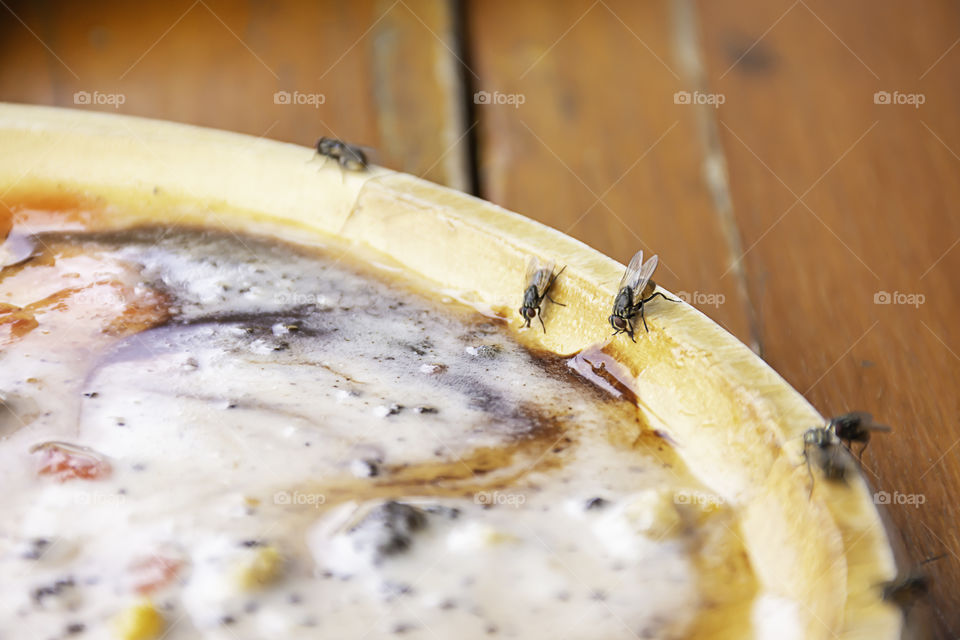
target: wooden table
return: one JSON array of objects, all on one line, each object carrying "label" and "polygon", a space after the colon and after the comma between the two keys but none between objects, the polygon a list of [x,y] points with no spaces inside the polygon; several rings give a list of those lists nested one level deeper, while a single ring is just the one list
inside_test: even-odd
[{"label": "wooden table", "polygon": [[366,0],[348,3],[246,3],[205,0],[154,3],[52,1],[43,4],[8,1],[0,11],[0,100],[73,106],[90,96],[89,108],[176,120],[306,144],[323,134],[373,146],[382,164],[469,191],[567,232],[623,262],[638,248],[661,254],[659,278],[751,346],[825,414],[865,408],[896,430],[869,447],[863,462],[875,487],[904,502],[889,507],[913,563],[947,553],[925,568],[936,580],[932,601],[941,638],[960,635],[960,506],[960,426],[958,420],[960,277],[960,82],[960,4],[937,0],[915,5],[895,0],[773,0],[528,2],[477,0],[462,5],[440,0]]}]

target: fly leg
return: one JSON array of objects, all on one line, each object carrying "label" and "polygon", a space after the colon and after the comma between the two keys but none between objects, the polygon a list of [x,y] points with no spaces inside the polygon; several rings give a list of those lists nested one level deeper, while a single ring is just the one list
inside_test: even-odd
[{"label": "fly leg", "polygon": [[545,289],[543,295],[552,303],[561,306],[566,306],[566,304],[555,301],[549,294],[549,292],[552,288],[557,278],[562,274],[566,267],[565,264],[556,274],[552,276],[549,283]]},{"label": "fly leg", "polygon": [[648,302],[654,298],[659,296],[667,300],[676,303],[680,301],[672,299],[661,292],[658,291],[642,301],[644,303]]}]

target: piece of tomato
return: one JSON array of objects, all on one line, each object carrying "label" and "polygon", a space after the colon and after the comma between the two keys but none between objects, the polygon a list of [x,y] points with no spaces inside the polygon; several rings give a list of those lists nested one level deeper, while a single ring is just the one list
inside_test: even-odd
[{"label": "piece of tomato", "polygon": [[58,483],[76,479],[95,480],[108,476],[112,470],[110,465],[104,457],[89,448],[62,442],[47,442],[31,447],[31,453],[37,453],[41,455],[41,460],[38,475],[53,477]]},{"label": "piece of tomato", "polygon": [[140,595],[149,595],[170,584],[177,576],[184,563],[181,559],[164,555],[155,554],[135,560],[130,566],[130,570],[133,575],[133,590]]}]

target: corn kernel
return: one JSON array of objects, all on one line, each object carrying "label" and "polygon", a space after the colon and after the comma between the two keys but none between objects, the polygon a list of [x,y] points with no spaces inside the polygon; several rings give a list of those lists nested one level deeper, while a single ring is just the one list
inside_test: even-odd
[{"label": "corn kernel", "polygon": [[131,606],[119,614],[114,620],[114,626],[115,636],[120,640],[154,640],[160,636],[164,627],[164,621],[162,615],[149,600],[142,600]]},{"label": "corn kernel", "polygon": [[264,586],[277,579],[282,569],[282,558],[280,554],[275,548],[267,546],[257,549],[252,559],[241,565],[238,569],[236,577],[240,587],[245,590],[253,590]]}]

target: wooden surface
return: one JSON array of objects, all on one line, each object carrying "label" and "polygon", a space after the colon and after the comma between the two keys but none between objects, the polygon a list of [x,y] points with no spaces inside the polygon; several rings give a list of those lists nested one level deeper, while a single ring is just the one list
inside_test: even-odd
[{"label": "wooden surface", "polygon": [[[153,3],[51,1],[0,6],[0,100],[73,106],[75,91],[123,94],[117,111],[228,129],[305,144],[328,134],[376,148],[379,163],[467,190],[563,230],[623,262],[638,248],[661,254],[658,279],[672,291],[688,293],[696,305],[754,348],[825,415],[865,408],[897,431],[872,443],[863,460],[876,490],[923,498],[923,505],[892,504],[888,512],[904,539],[909,562],[947,554],[924,568],[936,580],[931,600],[939,637],[960,636],[960,536],[957,532],[960,488],[960,375],[960,304],[954,282],[960,274],[960,84],[960,5],[942,0],[913,5],[897,1],[758,0],[526,2],[476,0],[462,5],[435,0],[245,3],[208,0]],[[874,103],[876,91],[923,95],[923,105]],[[323,96],[323,104],[276,104],[276,91]],[[717,106],[675,103],[678,90],[722,97]],[[896,293],[917,304],[876,304],[880,292]],[[506,104],[475,103],[474,92],[503,96]]]}]

